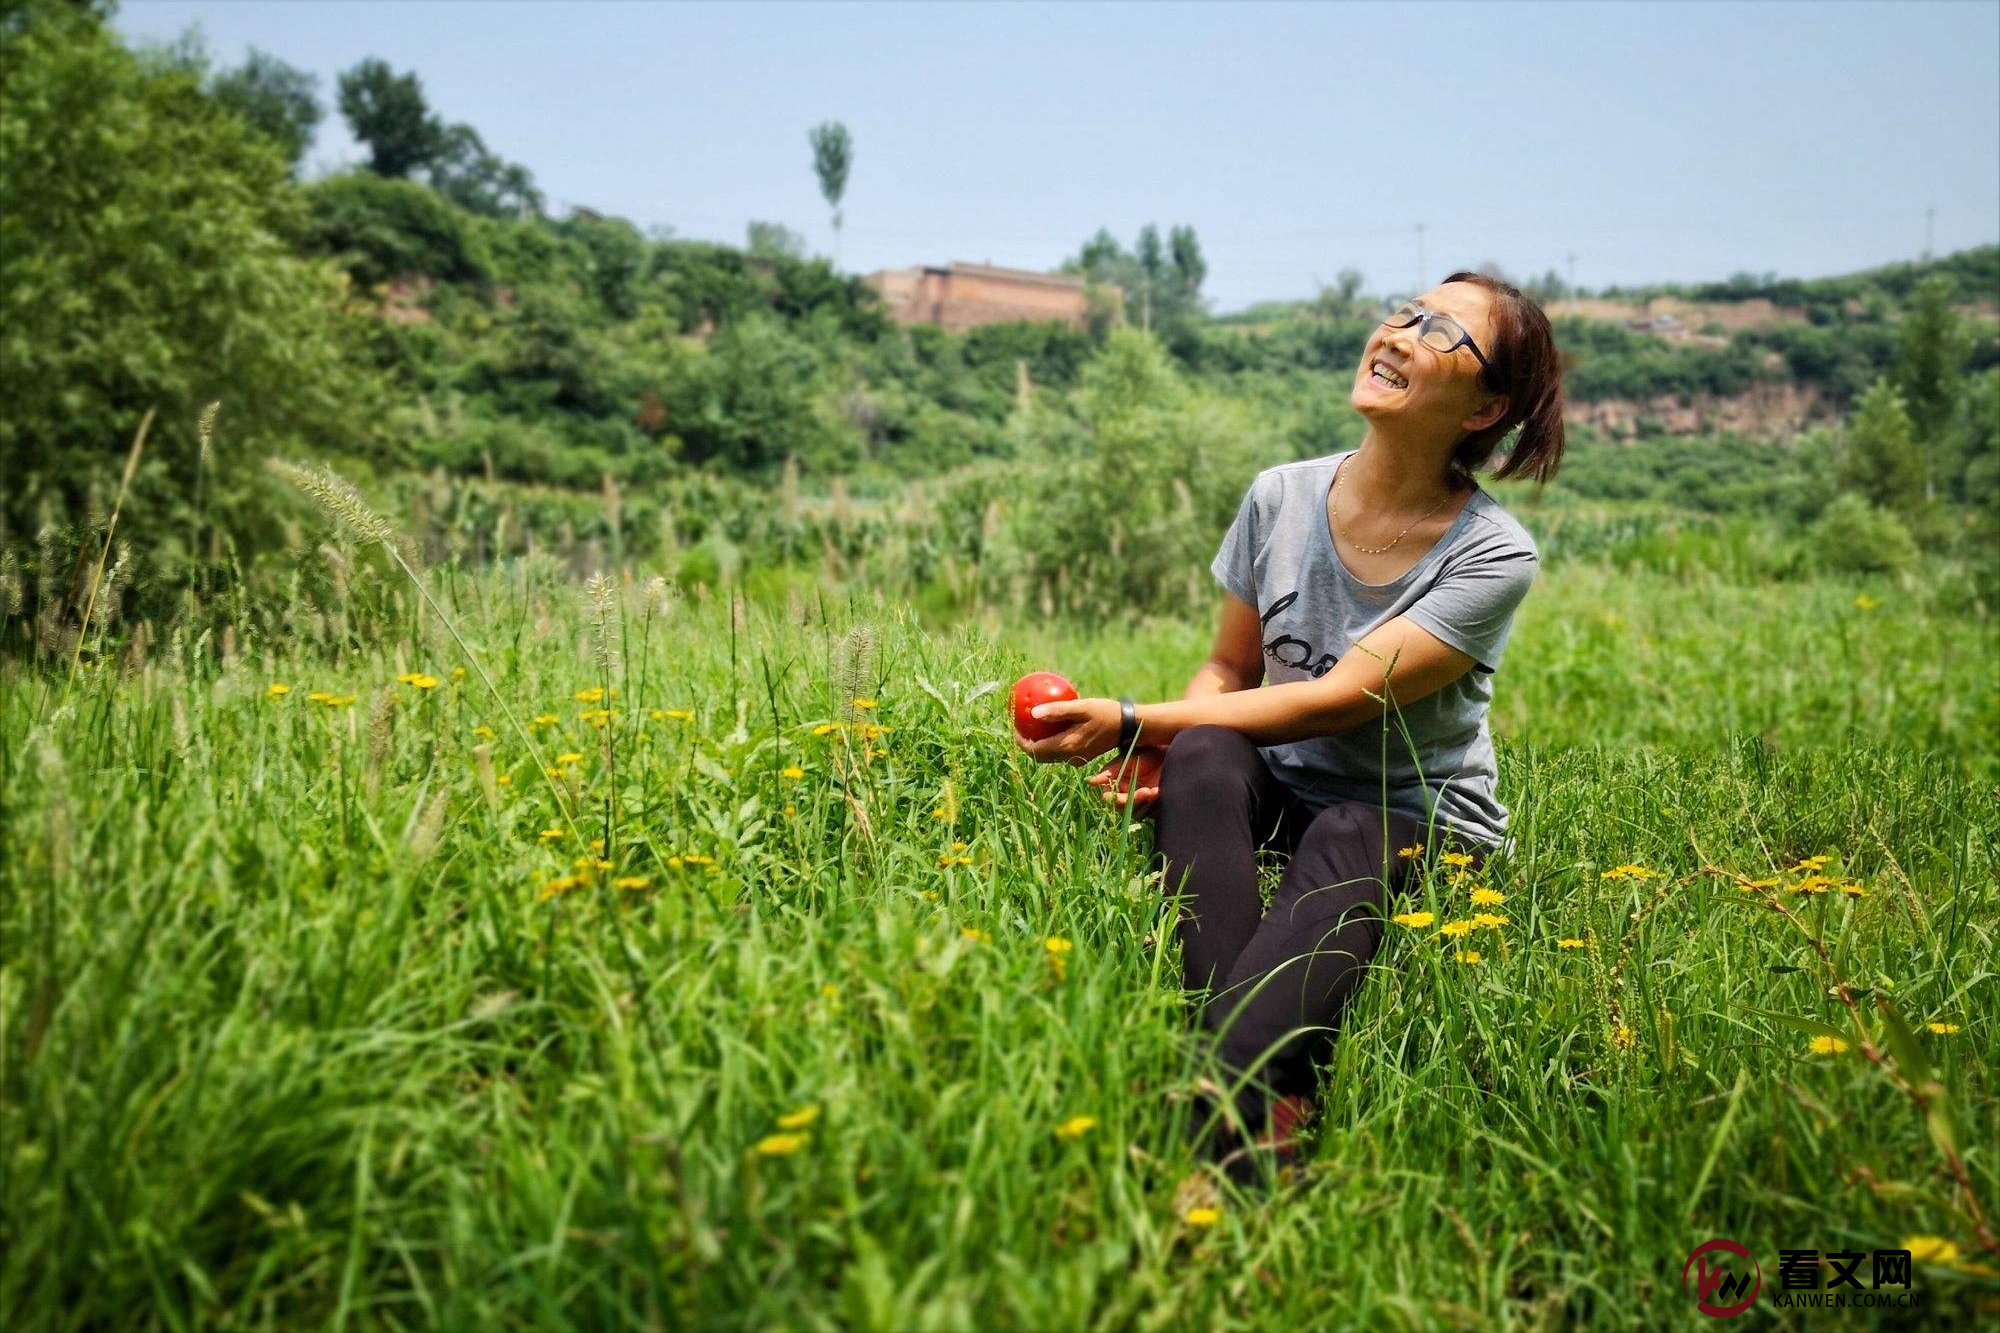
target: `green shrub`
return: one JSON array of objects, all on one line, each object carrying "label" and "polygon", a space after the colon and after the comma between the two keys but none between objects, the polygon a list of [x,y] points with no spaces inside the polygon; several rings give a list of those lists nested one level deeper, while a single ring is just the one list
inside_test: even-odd
[{"label": "green shrub", "polygon": [[1896,514],[1873,505],[1851,491],[1835,498],[1807,530],[1806,541],[1820,569],[1837,574],[1878,573],[1899,574],[1914,567],[1918,558],[1918,547],[1906,524]]}]

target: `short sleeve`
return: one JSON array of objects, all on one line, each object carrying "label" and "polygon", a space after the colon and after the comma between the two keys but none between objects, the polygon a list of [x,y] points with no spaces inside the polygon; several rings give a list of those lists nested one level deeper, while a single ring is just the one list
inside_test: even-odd
[{"label": "short sleeve", "polygon": [[1501,547],[1491,552],[1474,555],[1448,569],[1430,589],[1402,613],[1447,644],[1475,659],[1475,669],[1491,674],[1498,668],[1516,610],[1532,585],[1538,571],[1538,556],[1531,550],[1518,547]]},{"label": "short sleeve", "polygon": [[1211,573],[1228,591],[1253,608],[1258,604],[1255,570],[1255,557],[1260,545],[1260,535],[1257,530],[1256,486],[1254,482],[1246,491],[1235,517],[1223,538],[1218,551],[1211,564]]}]

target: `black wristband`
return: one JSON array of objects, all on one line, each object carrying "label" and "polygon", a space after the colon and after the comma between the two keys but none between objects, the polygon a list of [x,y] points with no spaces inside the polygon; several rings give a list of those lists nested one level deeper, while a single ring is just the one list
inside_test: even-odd
[{"label": "black wristband", "polygon": [[1129,696],[1119,698],[1121,709],[1121,723],[1117,747],[1122,751],[1129,749],[1137,737],[1138,731],[1135,701]]}]

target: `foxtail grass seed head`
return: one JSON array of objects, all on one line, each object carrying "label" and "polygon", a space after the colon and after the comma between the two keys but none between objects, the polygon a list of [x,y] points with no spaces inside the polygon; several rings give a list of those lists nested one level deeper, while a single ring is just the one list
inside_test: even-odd
[{"label": "foxtail grass seed head", "polygon": [[602,676],[607,677],[615,670],[615,654],[611,634],[615,626],[615,607],[616,595],[613,582],[607,574],[600,572],[593,575],[586,583],[585,594],[591,626],[594,664]]},{"label": "foxtail grass seed head", "polygon": [[198,462],[201,468],[206,469],[210,466],[212,457],[212,436],[221,404],[218,400],[210,403],[199,414],[196,424],[199,448]]},{"label": "foxtail grass seed head", "polygon": [[302,466],[280,459],[266,459],[267,469],[308,496],[331,518],[344,525],[360,538],[394,549],[398,535],[391,525],[371,508],[352,485],[329,468]]}]

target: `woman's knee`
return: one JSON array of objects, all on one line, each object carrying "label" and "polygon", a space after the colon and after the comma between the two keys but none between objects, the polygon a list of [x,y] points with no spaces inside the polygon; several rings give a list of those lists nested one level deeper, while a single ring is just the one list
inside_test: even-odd
[{"label": "woman's knee", "polygon": [[1179,732],[1169,744],[1162,766],[1162,785],[1175,776],[1184,779],[1191,775],[1246,772],[1257,756],[1256,747],[1240,731],[1217,725],[1198,725]]}]

